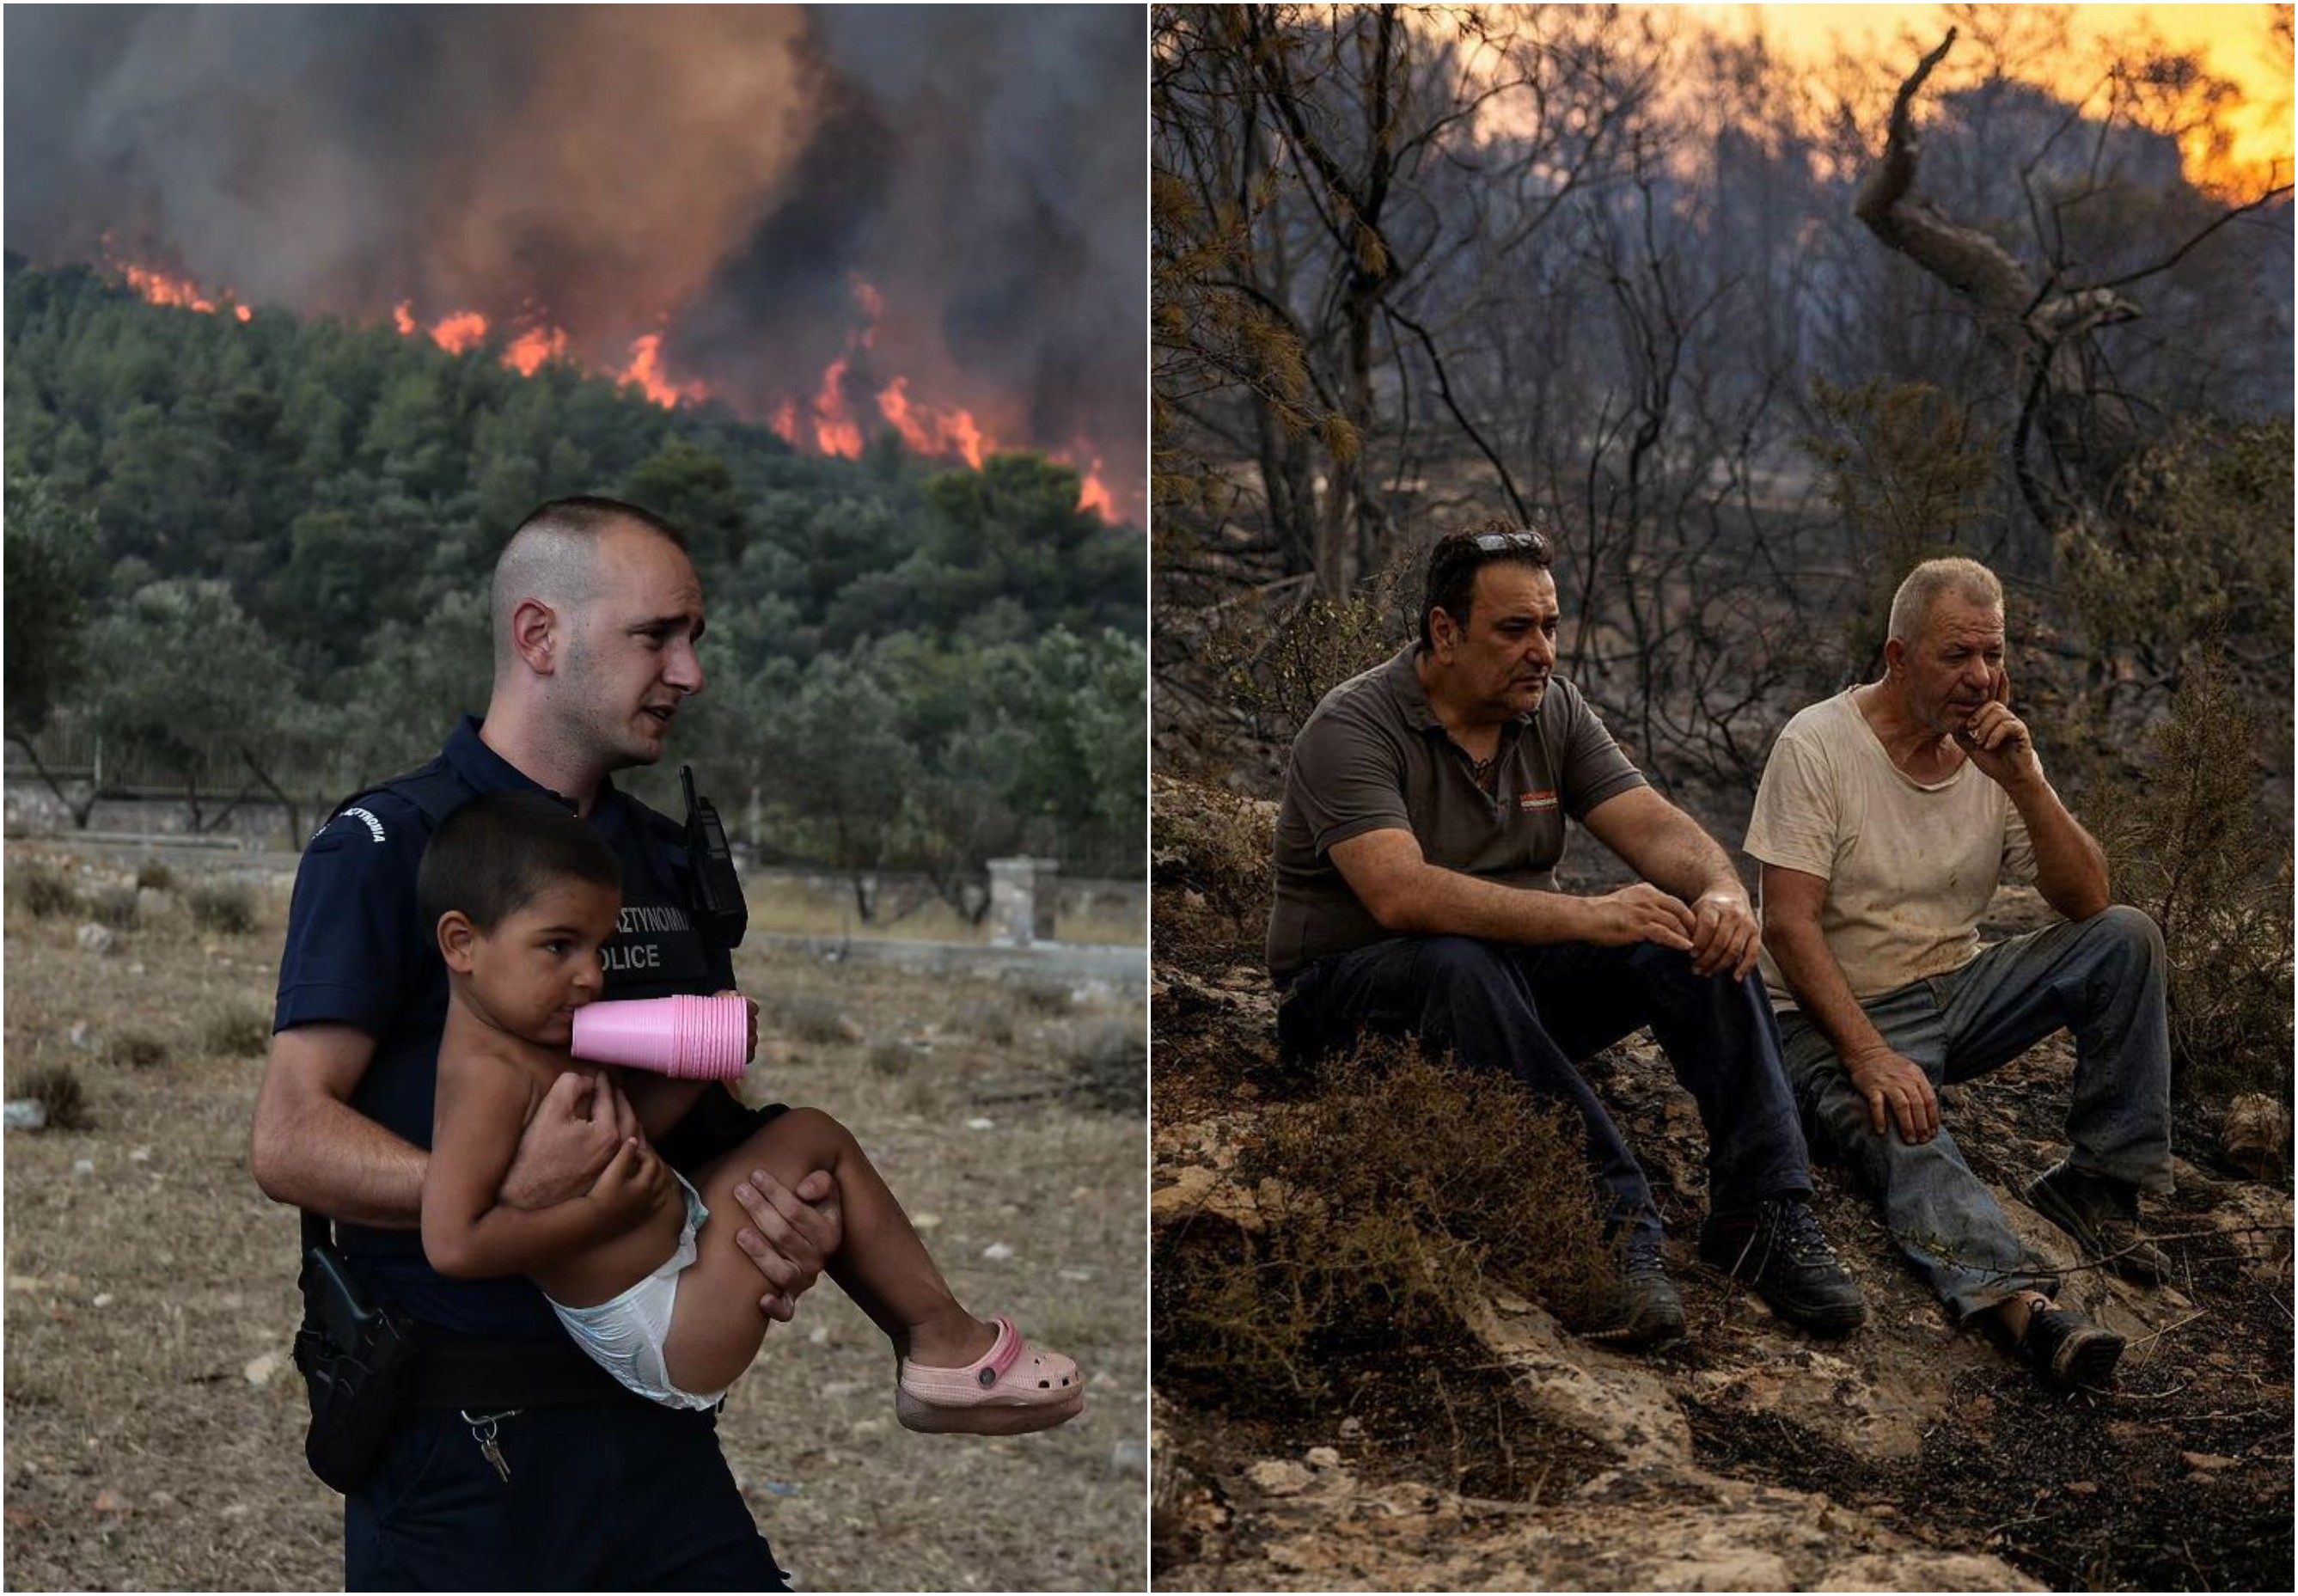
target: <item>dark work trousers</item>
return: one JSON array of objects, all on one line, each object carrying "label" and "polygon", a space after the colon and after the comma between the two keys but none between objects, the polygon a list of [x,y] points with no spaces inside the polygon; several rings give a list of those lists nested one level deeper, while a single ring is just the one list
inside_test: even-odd
[{"label": "dark work trousers", "polygon": [[1657,1237],[1663,1228],[1647,1180],[1618,1129],[1575,1063],[1649,1023],[1681,1083],[1695,1099],[1707,1135],[1710,1213],[1741,1214],[1769,1195],[1810,1193],[1806,1150],[1796,1109],[1783,1075],[1778,1030],[1759,978],[1694,975],[1690,955],[1647,942],[1616,948],[1577,943],[1524,947],[1456,936],[1401,936],[1321,959],[1296,975],[1279,1010],[1280,1044],[1287,1057],[1310,1057],[1347,1046],[1360,1031],[1412,1037],[1473,1068],[1506,1070],[1543,1099],[1568,1101],[1584,1124],[1589,1164],[1608,1195],[1608,1219]]},{"label": "dark work trousers", "polygon": [[715,1411],[681,1411],[634,1398],[526,1410],[499,1422],[495,1439],[510,1475],[507,1483],[483,1454],[471,1425],[454,1410],[416,1409],[400,1426],[373,1476],[346,1503],[345,1578],[348,1590],[593,1591],[786,1591],[789,1587],[742,1500],[716,1443]]}]

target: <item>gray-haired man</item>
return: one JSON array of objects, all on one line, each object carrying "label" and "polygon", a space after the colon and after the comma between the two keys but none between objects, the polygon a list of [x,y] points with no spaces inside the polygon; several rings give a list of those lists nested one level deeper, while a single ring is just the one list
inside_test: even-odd
[{"label": "gray-haired man", "polygon": [[[2000,583],[1976,561],[1947,558],[1918,566],[1894,599],[1884,676],[1800,712],[1781,732],[1763,777],[1745,847],[1762,864],[1763,972],[1780,1012],[1786,1071],[1820,1143],[1847,1160],[1878,1188],[1893,1236],[1957,1317],[1991,1311],[2050,1383],[2104,1384],[2122,1352],[2121,1339],[2053,1302],[2060,1282],[2036,1266],[1939,1121],[1936,1087],[1993,1071],[2062,1026],[2074,1032],[2077,1057],[2065,1160],[2029,1185],[2026,1200],[2096,1257],[2131,1278],[2159,1283],[2169,1266],[2137,1226],[2138,1191],[2170,1189],[2169,1059],[2162,937],[2142,912],[2110,903],[2104,856],[2046,781],[2027,728],[2012,711]],[[2004,872],[2029,876],[2066,922],[1980,950],[1976,924]]]}]

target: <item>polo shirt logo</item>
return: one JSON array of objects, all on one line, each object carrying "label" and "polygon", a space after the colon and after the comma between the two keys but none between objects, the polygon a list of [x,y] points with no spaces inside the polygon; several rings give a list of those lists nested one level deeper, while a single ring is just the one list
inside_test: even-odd
[{"label": "polo shirt logo", "polygon": [[1554,810],[1558,806],[1558,793],[1554,789],[1537,791],[1528,791],[1519,794],[1517,800],[1520,811],[1526,812]]}]

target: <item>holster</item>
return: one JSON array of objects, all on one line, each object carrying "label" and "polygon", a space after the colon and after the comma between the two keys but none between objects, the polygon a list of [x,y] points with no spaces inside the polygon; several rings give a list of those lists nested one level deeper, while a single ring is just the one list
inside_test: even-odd
[{"label": "holster", "polygon": [[364,1484],[409,1404],[414,1373],[413,1332],[409,1322],[375,1303],[333,1243],[327,1220],[307,1211],[302,1216],[302,1261],[299,1282],[306,1311],[293,1345],[293,1360],[306,1380],[312,1417],[305,1443],[307,1460],[315,1476],[346,1496]]}]

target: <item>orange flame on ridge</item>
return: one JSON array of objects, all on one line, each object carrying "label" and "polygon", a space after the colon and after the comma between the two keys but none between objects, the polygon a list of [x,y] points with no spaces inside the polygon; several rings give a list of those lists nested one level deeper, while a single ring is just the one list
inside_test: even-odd
[{"label": "orange flame on ridge", "polygon": [[673,383],[663,369],[660,359],[661,333],[643,335],[632,343],[632,361],[616,380],[625,385],[637,385],[649,400],[666,409],[674,409],[683,401],[699,401],[707,397],[707,386],[698,382]]}]

